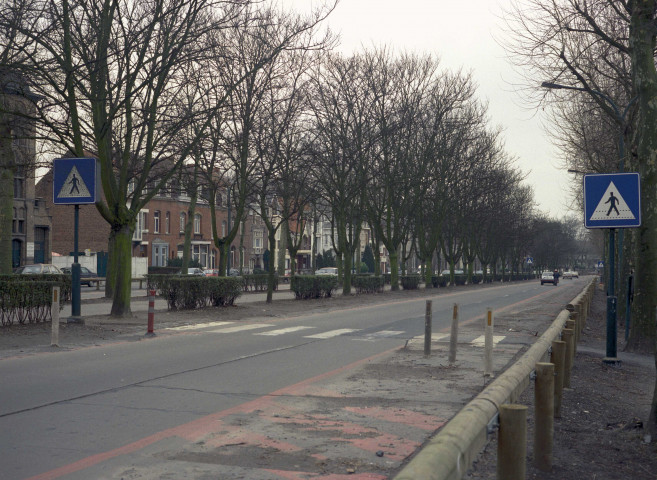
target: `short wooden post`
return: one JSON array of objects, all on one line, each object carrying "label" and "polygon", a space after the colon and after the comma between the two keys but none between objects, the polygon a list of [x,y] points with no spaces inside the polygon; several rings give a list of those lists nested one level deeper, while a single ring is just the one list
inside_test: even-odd
[{"label": "short wooden post", "polygon": [[451,326],[450,340],[449,363],[455,363],[456,359],[457,348],[458,342],[458,312],[459,308],[458,304],[453,304],[453,314]]},{"label": "short wooden post", "polygon": [[554,420],[554,364],[538,362],[536,366],[535,401],[535,419],[534,442],[534,464],[539,470],[548,472],[552,470],[553,448]]},{"label": "short wooden post", "polygon": [[506,404],[499,407],[499,424],[498,441],[497,464],[497,480],[525,480],[526,470],[526,464],[527,406],[514,404]]},{"label": "short wooden post", "polygon": [[484,375],[491,377],[493,376],[493,322],[494,322],[492,309],[487,307],[487,312],[485,328],[485,337],[484,360]]},{"label": "short wooden post", "polygon": [[56,286],[52,288],[51,315],[51,346],[59,346],[59,319],[60,307],[59,309],[60,301],[60,287]]},{"label": "short wooden post", "polygon": [[551,361],[555,366],[555,376],[554,399],[554,418],[561,418],[561,403],[563,387],[564,369],[566,347],[566,343],[563,341],[553,341],[552,344]]},{"label": "short wooden post", "polygon": [[432,301],[427,299],[426,303],[425,316],[425,327],[424,350],[424,356],[430,356],[431,352],[432,328]]},{"label": "short wooden post", "polygon": [[568,328],[564,328],[562,332],[562,336],[563,340],[566,344],[565,352],[564,369],[563,388],[571,388],[571,373],[574,363],[574,331]]},{"label": "short wooden post", "polygon": [[576,353],[577,349],[577,342],[578,338],[576,332],[577,326],[575,321],[571,319],[570,319],[566,321],[566,325],[565,328],[573,330],[573,358]]}]

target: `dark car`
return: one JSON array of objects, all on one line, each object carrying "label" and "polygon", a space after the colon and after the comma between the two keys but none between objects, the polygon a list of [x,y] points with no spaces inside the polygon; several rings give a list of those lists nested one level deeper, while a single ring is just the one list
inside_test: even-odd
[{"label": "dark car", "polygon": [[[80,266],[81,272],[80,271],[81,279],[80,284],[90,286],[94,285],[97,281],[91,280],[98,277],[97,273],[93,272],[86,267]],[[71,267],[62,267],[62,272],[71,275]]]}]

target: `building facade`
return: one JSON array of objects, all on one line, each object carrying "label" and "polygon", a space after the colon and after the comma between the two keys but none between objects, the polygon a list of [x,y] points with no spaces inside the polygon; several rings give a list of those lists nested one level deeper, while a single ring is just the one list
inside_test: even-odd
[{"label": "building facade", "polygon": [[[176,187],[157,195],[139,212],[132,240],[132,257],[148,258],[148,265],[154,267],[167,266],[171,259],[183,257],[185,234],[185,228],[188,218],[191,199],[188,194]],[[242,219],[238,234],[232,244],[229,257],[230,267],[247,273],[262,266],[262,259],[266,246],[266,236],[262,223],[257,216],[249,213]],[[198,262],[203,268],[216,269],[219,264],[219,253],[213,242],[210,204],[199,195],[193,214],[190,253],[190,258]],[[67,255],[73,251],[73,233],[74,211],[72,206],[53,204],[51,171],[40,180],[37,189],[43,197],[55,220],[52,231],[52,251],[61,255]],[[87,251],[94,253],[108,252],[110,226],[101,216],[94,205],[81,205],[78,237],[79,253]],[[236,220],[226,200],[227,195],[225,190],[217,194],[216,204],[217,234],[224,237]]]},{"label": "building facade", "polygon": [[36,157],[36,125],[30,119],[34,114],[37,97],[31,93],[19,76],[12,72],[0,70],[0,94],[3,111],[2,120],[8,125],[13,139],[12,143],[13,165],[9,166],[14,173],[13,184],[13,203],[11,233],[12,267],[35,263],[51,263],[51,218],[45,202],[36,193],[35,185]]}]

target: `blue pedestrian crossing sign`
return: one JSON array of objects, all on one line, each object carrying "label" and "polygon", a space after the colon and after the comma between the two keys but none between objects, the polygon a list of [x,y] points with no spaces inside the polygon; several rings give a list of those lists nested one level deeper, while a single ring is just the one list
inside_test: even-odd
[{"label": "blue pedestrian crossing sign", "polygon": [[100,167],[96,158],[60,158],[53,161],[53,204],[92,204],[98,201],[98,195]]},{"label": "blue pedestrian crossing sign", "polygon": [[618,173],[616,174],[592,174],[584,176],[584,212],[586,228],[629,228],[641,226],[640,187],[640,177],[638,173]]}]

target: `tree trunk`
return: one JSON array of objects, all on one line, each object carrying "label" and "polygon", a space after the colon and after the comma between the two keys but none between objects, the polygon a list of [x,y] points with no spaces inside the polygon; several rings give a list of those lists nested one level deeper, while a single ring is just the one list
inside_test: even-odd
[{"label": "tree trunk", "polygon": [[[636,135],[637,159],[641,176],[641,192],[642,226],[638,229],[637,242],[637,252],[638,256],[636,276],[636,284],[632,316],[633,325],[632,330],[631,343],[636,346],[641,336],[649,340],[657,355],[655,320],[657,301],[657,72],[654,61],[655,40],[654,25],[654,13],[657,6],[657,1],[637,0],[632,3],[632,13],[630,25],[630,40],[633,82],[638,96],[639,111]],[[648,421],[647,430],[655,439],[657,432],[657,381],[656,383]],[[655,362],[657,367],[657,356]]]},{"label": "tree trunk", "polygon": [[113,244],[110,248],[114,258],[111,264],[115,280],[115,284],[111,314],[112,317],[121,317],[131,315],[131,310],[130,303],[131,299],[132,257],[132,239],[134,228],[127,225],[120,225],[113,228],[111,239]]},{"label": "tree trunk", "polygon": [[[269,255],[268,264],[268,287],[267,292],[266,303],[272,303],[275,279],[275,264],[276,260],[274,255]],[[276,230],[272,229],[268,230],[268,241],[270,246],[275,244],[275,238]],[[268,223],[268,228],[270,225]]]}]

